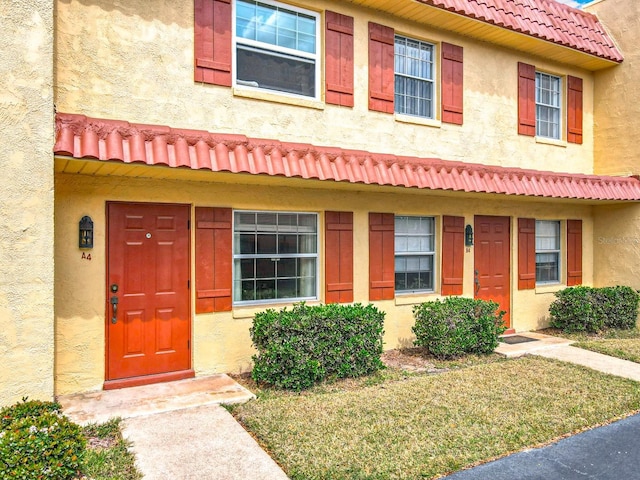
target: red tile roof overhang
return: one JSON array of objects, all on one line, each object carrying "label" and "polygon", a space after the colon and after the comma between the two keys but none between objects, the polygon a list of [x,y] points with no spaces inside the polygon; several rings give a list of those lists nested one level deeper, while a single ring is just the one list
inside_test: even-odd
[{"label": "red tile roof overhang", "polygon": [[552,0],[416,0],[417,2],[473,19],[567,47],[614,62],[619,63],[623,61],[623,56],[596,16],[592,14]]},{"label": "red tile roof overhang", "polygon": [[164,126],[137,124],[121,121],[90,118],[83,115],[57,113],[56,118],[56,141],[53,152],[57,156],[132,164],[138,164],[198,170],[277,176],[411,188],[568,199],[595,200],[640,201],[640,179],[633,177],[617,177],[558,173],[442,160],[434,158],[422,158],[371,153],[370,152],[249,138],[242,135],[218,134],[197,130],[174,129]]}]

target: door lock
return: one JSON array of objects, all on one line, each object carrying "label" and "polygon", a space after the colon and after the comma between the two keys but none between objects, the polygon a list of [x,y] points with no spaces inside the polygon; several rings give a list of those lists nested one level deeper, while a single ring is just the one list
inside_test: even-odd
[{"label": "door lock", "polygon": [[114,296],[111,296],[110,301],[112,308],[112,314],[111,323],[116,325],[117,321],[117,308],[119,299],[116,295],[112,295]]},{"label": "door lock", "polygon": [[474,273],[475,292],[476,296],[480,290],[480,285],[479,276],[478,278],[479,273],[478,270],[475,270]]}]

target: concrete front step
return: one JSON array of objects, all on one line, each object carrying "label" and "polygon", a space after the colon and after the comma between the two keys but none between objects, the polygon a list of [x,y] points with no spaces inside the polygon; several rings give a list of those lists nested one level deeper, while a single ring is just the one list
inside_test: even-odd
[{"label": "concrete front step", "polygon": [[209,376],[156,384],[113,390],[92,392],[61,396],[56,399],[62,406],[64,414],[77,423],[84,425],[90,423],[101,423],[115,417],[128,418],[206,405],[226,403],[243,403],[255,397],[252,393],[224,374]]},{"label": "concrete front step", "polygon": [[501,341],[495,351],[495,352],[509,358],[521,356],[552,348],[570,345],[573,341],[566,339],[547,335],[535,332],[524,332],[513,335],[504,335],[505,339],[510,337],[519,336],[526,337],[533,340],[526,342],[514,344],[509,344]]}]

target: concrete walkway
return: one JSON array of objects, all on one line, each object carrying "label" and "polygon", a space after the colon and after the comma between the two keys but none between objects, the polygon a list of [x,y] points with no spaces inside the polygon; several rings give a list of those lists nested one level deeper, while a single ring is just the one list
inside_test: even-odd
[{"label": "concrete walkway", "polygon": [[209,405],[157,414],[134,417],[124,420],[123,436],[132,442],[132,450],[136,456],[136,465],[144,475],[144,480],[164,480],[168,479],[193,480],[197,479],[226,480],[284,480],[288,478],[275,462],[235,420],[232,415],[219,405]]},{"label": "concrete walkway", "polygon": [[[535,355],[559,360],[587,367],[602,372],[633,380],[640,381],[640,364],[571,346],[572,341],[535,332],[527,332],[518,334],[505,336],[495,352],[508,357],[516,357],[524,355]],[[511,339],[515,342],[511,344],[506,342]]]},{"label": "concrete walkway", "polygon": [[554,348],[540,350],[532,353],[536,355],[559,360],[576,364],[591,368],[606,373],[638,381],[640,381],[640,364],[633,362],[570,346],[562,346]]},{"label": "concrete walkway", "polygon": [[136,464],[146,480],[189,479],[232,480],[284,480],[288,478],[275,462],[220,404],[245,402],[256,397],[225,374],[178,381],[116,390],[57,397],[64,412],[70,419],[80,424],[101,423],[113,417],[122,417],[123,436],[132,442],[132,450],[136,456]]}]

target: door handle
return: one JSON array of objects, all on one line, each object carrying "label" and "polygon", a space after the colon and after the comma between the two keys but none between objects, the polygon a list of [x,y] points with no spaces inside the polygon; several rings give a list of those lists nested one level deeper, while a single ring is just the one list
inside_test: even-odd
[{"label": "door handle", "polygon": [[478,294],[480,287],[479,276],[478,278],[479,273],[478,270],[475,270],[474,273],[475,292],[475,294]]},{"label": "door handle", "polygon": [[114,295],[115,296],[111,296],[110,301],[110,302],[112,306],[112,314],[111,323],[116,325],[117,321],[117,311],[118,301],[119,301],[118,297]]}]

